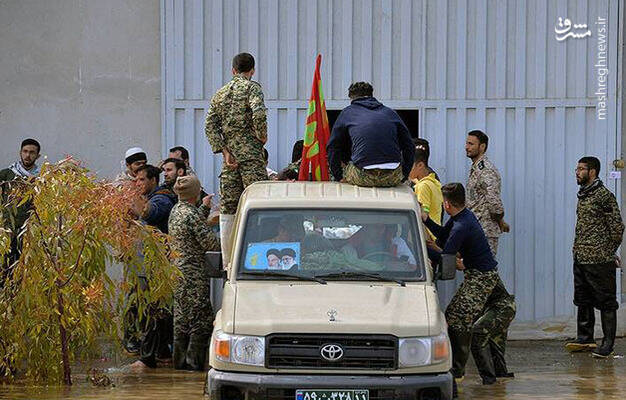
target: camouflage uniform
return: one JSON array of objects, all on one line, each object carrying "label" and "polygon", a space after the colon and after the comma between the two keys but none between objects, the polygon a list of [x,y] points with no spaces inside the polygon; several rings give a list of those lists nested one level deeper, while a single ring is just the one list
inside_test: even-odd
[{"label": "camouflage uniform", "polygon": [[[514,296],[509,294],[500,278],[498,278],[498,283],[488,301],[482,316],[474,325],[472,339],[472,353],[479,369],[482,368],[478,364],[482,362],[477,359],[477,354],[481,351],[485,351],[491,355],[493,365],[495,369],[495,373],[497,377],[510,377],[504,356],[506,349],[508,334],[508,329],[516,313],[516,305]],[[495,259],[497,253],[497,238],[493,241],[488,238],[489,244]],[[489,345],[489,350],[484,350],[485,342],[486,338]],[[484,367],[486,361],[482,361]],[[477,329],[480,333],[476,334]]]},{"label": "camouflage uniform", "polygon": [[301,158],[299,160],[292,162],[279,172],[277,176],[277,180],[297,180],[299,176],[299,170],[301,163]]},{"label": "camouflage uniform", "polygon": [[488,298],[500,279],[496,270],[492,270],[487,272],[482,272],[475,269],[466,269],[464,275],[464,280],[452,299],[447,308],[445,314],[449,327],[460,331],[469,332],[472,328],[475,321],[482,313]]},{"label": "camouflage uniform", "polygon": [[501,180],[499,172],[487,157],[484,156],[471,166],[467,187],[467,194],[466,205],[477,217],[484,231],[494,255],[497,253],[498,238],[501,232],[499,225],[492,215],[497,214],[503,214],[504,210],[501,198]]},{"label": "camouflage uniform", "polygon": [[258,83],[250,80],[239,73],[228,83],[216,92],[211,101],[211,106],[206,117],[205,132],[214,153],[220,153],[225,148],[233,155],[239,167],[231,169],[223,165],[220,177],[220,213],[230,215],[235,214],[239,199],[245,187],[255,182],[268,179],[263,156],[263,145],[267,138],[266,110],[261,87]]},{"label": "camouflage uniform", "polygon": [[597,308],[601,310],[614,310],[618,308],[618,304],[616,300],[616,287],[615,254],[621,243],[624,227],[617,202],[614,195],[604,186],[600,180],[596,180],[589,187],[581,189],[577,206],[577,218],[573,248],[574,268],[574,304],[578,306],[588,306]]},{"label": "camouflage uniform", "polygon": [[204,266],[204,255],[206,251],[219,251],[219,244],[207,221],[210,209],[203,205],[197,208],[185,201],[180,201],[173,207],[169,220],[169,232],[172,238],[172,247],[178,256],[175,263],[182,273],[182,278],[175,290],[174,297],[174,361],[175,367],[180,369],[185,367],[185,362],[196,369],[202,369],[205,361],[197,361],[197,355],[206,352],[206,346],[212,330],[213,312],[210,300],[210,281]]},{"label": "camouflage uniform", "polygon": [[403,180],[402,166],[400,166],[395,169],[370,169],[368,170],[360,168],[349,162],[344,168],[343,174],[344,178],[347,183],[363,187],[392,187],[400,185]]},{"label": "camouflage uniform", "polygon": [[500,278],[498,276],[497,283],[488,299],[482,315],[474,324],[472,328],[472,334],[471,351],[480,374],[482,378],[510,377],[504,356],[505,354],[508,328],[516,313],[515,297],[509,294]]},{"label": "camouflage uniform", "polygon": [[447,308],[445,314],[448,325],[448,330],[451,340],[454,345],[452,350],[454,354],[451,372],[456,379],[464,376],[465,368],[469,354],[469,348],[472,330],[474,323],[482,314],[488,299],[500,279],[497,270],[492,270],[484,272],[474,269],[466,269],[464,272],[464,280],[452,299]]}]

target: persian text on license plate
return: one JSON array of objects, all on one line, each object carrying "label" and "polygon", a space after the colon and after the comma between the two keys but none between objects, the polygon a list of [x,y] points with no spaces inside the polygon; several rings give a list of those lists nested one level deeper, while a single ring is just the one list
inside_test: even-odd
[{"label": "persian text on license plate", "polygon": [[310,390],[297,390],[295,399],[298,400],[369,400],[369,390]]}]

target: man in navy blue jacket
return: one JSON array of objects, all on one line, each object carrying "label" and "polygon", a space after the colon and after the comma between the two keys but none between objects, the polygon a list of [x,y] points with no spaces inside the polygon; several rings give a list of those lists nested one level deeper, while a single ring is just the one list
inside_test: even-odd
[{"label": "man in navy blue jacket", "polygon": [[168,221],[171,210],[177,201],[176,195],[165,185],[159,187],[159,177],[161,170],[154,166],[147,164],[137,169],[137,183],[140,187],[143,198],[139,203],[133,205],[133,212],[139,217],[148,225],[154,226],[164,233],[168,233]]},{"label": "man in navy blue jacket", "polygon": [[[451,216],[444,226],[440,226],[423,213],[422,218],[426,226],[437,239],[436,245],[442,256],[442,263],[455,263],[458,269],[464,270],[464,280],[452,299],[445,312],[453,355],[453,363],[451,371],[455,379],[463,379],[465,367],[470,351],[470,343],[474,329],[479,329],[474,325],[484,311],[495,287],[504,287],[497,272],[497,263],[494,258],[483,230],[475,215],[465,207],[465,190],[461,183],[450,183],[442,187],[444,211]],[[474,347],[474,357],[484,384],[494,383],[497,377],[488,345]],[[457,254],[462,258],[457,263]],[[484,342],[488,343],[488,336]]]},{"label": "man in navy blue jacket", "polygon": [[413,163],[415,149],[409,132],[403,121],[395,111],[385,106],[374,98],[372,85],[365,82],[355,82],[349,88],[349,97],[352,103],[340,113],[333,127],[327,150],[331,172],[335,180],[366,187],[389,187],[396,186],[407,179]]}]

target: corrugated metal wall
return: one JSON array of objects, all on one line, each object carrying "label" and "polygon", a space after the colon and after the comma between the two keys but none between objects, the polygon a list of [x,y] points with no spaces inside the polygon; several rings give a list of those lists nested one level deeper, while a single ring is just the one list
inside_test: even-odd
[{"label": "corrugated metal wall", "polygon": [[[498,256],[501,274],[518,299],[518,321],[573,314],[571,258],[577,188],[573,171],[580,155],[595,154],[608,166],[616,152],[620,119],[616,100],[619,20],[617,0],[317,0],[162,0],[163,70],[163,152],[177,143],[192,149],[192,161],[208,191],[217,188],[221,159],[213,156],[204,135],[204,117],[211,95],[230,78],[231,56],[244,50],[254,54],[257,61],[256,78],[264,88],[268,113],[270,167],[278,169],[290,160],[292,143],[303,136],[306,104],[310,90],[315,54],[323,54],[322,77],[328,109],[339,109],[347,105],[347,88],[352,81],[372,81],[376,97],[392,108],[419,110],[419,134],[431,141],[431,164],[445,182],[466,181],[469,165],[464,152],[465,132],[478,127],[491,136],[488,154],[501,171],[506,218],[513,232],[502,237]],[[598,40],[597,17],[606,18],[609,77],[607,120],[599,121],[596,116]],[[560,16],[578,24],[588,23],[592,37],[556,41],[554,29]],[[454,285],[446,284],[440,290],[445,302],[451,296]],[[607,167],[601,172],[611,190],[617,186],[606,177]]]}]

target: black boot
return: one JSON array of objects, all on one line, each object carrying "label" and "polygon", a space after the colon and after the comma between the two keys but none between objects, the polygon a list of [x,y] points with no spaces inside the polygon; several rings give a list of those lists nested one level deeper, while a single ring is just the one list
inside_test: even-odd
[{"label": "black boot", "polygon": [[132,355],[135,355],[139,353],[140,349],[140,343],[138,339],[134,337],[130,337],[124,341],[124,350],[128,353]]},{"label": "black boot", "polygon": [[178,370],[182,370],[187,369],[188,366],[186,362],[186,358],[189,345],[189,336],[177,336],[173,343],[173,362],[174,368]]},{"label": "black boot", "polygon": [[578,306],[577,315],[577,338],[573,341],[566,344],[566,349],[572,352],[590,351],[596,348],[596,344],[594,340],[594,332],[595,320],[594,307],[586,305],[584,306]]},{"label": "black boot", "polygon": [[186,358],[186,362],[188,366],[188,369],[198,371],[203,371],[205,363],[208,345],[209,337],[205,336],[201,337],[192,337],[189,343]]},{"label": "black boot", "polygon": [[489,341],[489,346],[495,370],[495,374],[497,378],[514,378],[514,373],[509,372],[508,369],[505,358],[505,354],[506,338],[504,338],[504,342],[501,344],[496,343],[493,341]]},{"label": "black boot", "polygon": [[474,343],[481,343],[482,341],[478,338],[474,337],[472,341],[471,351],[480,376],[481,376],[483,385],[488,385],[496,383],[496,376],[495,369],[490,348],[488,343],[484,346],[475,345]]},{"label": "black boot", "polygon": [[616,310],[601,310],[601,316],[602,328],[604,336],[600,347],[591,354],[595,357],[606,358],[613,354],[615,338],[616,334],[617,316]]},{"label": "black boot", "polygon": [[454,378],[460,380],[464,377],[465,370],[465,366],[469,357],[470,351],[471,332],[460,332],[453,329],[448,330],[452,353],[452,358],[453,362],[451,372]]}]

